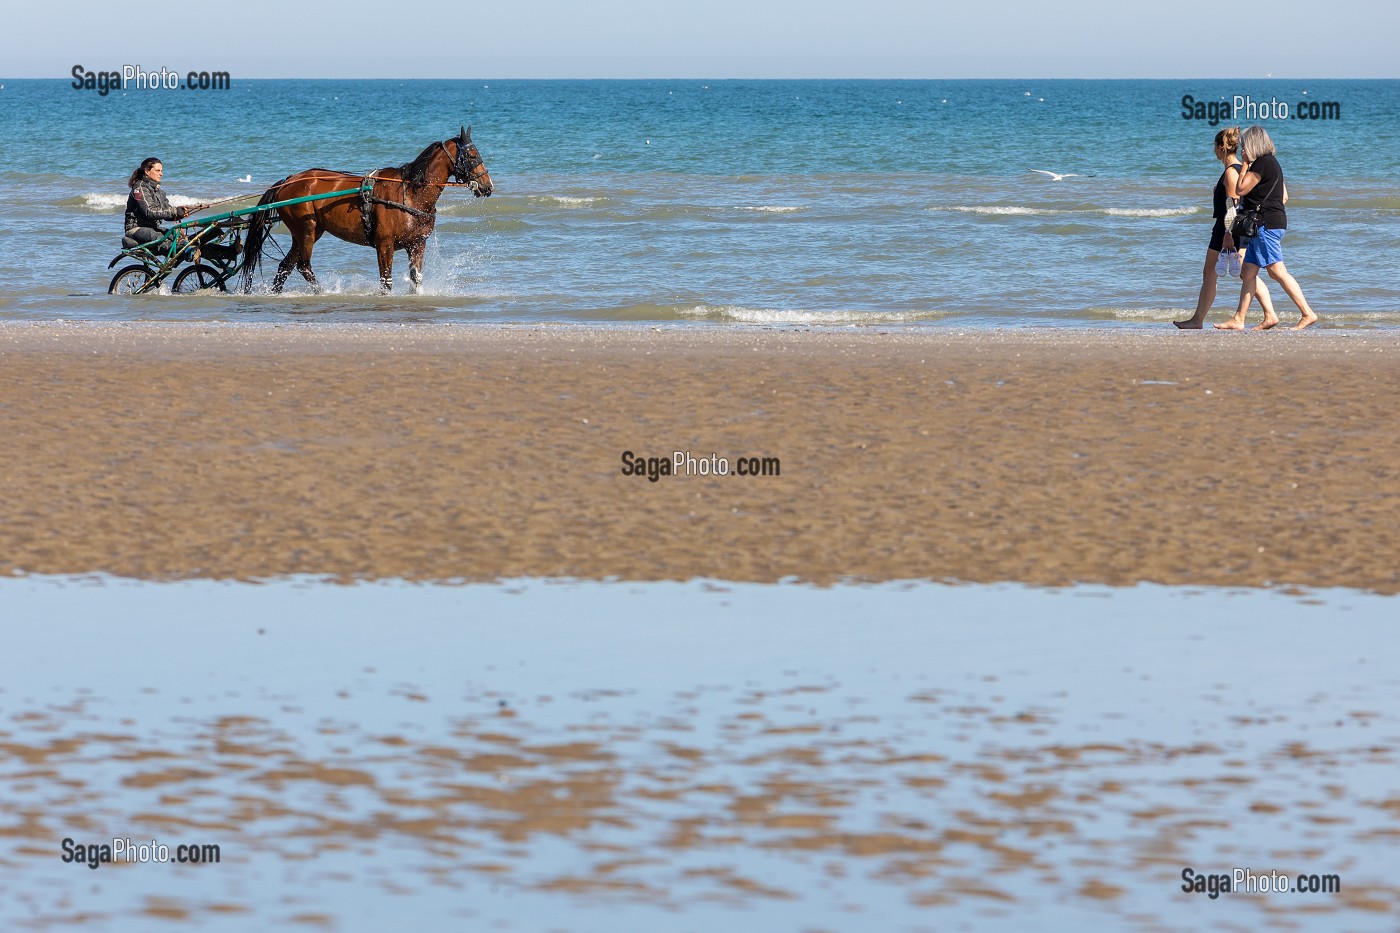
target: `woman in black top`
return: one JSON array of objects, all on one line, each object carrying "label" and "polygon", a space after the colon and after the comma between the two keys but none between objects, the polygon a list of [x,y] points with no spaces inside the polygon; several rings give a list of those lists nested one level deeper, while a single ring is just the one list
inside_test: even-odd
[{"label": "woman in black top", "polygon": [[[1180,329],[1201,329],[1216,296],[1217,280],[1217,267],[1222,251],[1227,254],[1236,253],[1236,248],[1228,228],[1228,222],[1233,216],[1238,195],[1236,188],[1242,165],[1234,158],[1240,135],[1238,127],[1228,127],[1215,134],[1214,155],[1225,167],[1213,191],[1213,215],[1215,222],[1212,230],[1202,275],[1202,282],[1195,311],[1191,319],[1172,322]],[[1255,293],[1266,313],[1266,317],[1275,315],[1265,281],[1256,277],[1258,285]]]},{"label": "woman in black top", "polygon": [[[1264,268],[1282,287],[1301,312],[1300,322],[1292,329],[1304,329],[1319,320],[1308,304],[1299,285],[1283,264],[1282,239],[1287,226],[1286,205],[1288,197],[1281,167],[1275,157],[1275,147],[1265,129],[1254,125],[1242,133],[1240,151],[1244,166],[1237,187],[1241,197],[1241,210],[1253,207],[1259,210],[1259,233],[1247,243],[1241,270],[1241,296],[1235,315],[1229,321],[1214,326],[1221,329],[1243,329],[1250,298],[1254,291],[1260,269]],[[1256,329],[1269,329],[1279,323],[1278,316],[1266,305],[1265,319]]]},{"label": "woman in black top", "polygon": [[146,158],[132,174],[128,183],[130,191],[124,221],[124,235],[136,245],[154,242],[167,234],[162,222],[170,220],[178,221],[208,206],[203,204],[191,207],[174,207],[160,186],[164,167],[158,158]]}]

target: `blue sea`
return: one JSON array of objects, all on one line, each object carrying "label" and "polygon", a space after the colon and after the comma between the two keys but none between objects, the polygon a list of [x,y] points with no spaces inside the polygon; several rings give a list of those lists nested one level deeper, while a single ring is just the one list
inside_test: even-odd
[{"label": "blue sea", "polygon": [[[1286,103],[1289,119],[1256,120],[1270,128],[1289,184],[1287,263],[1328,327],[1368,328],[1400,325],[1400,81],[1177,80],[738,81],[239,80],[226,91],[77,90],[68,80],[4,80],[0,95],[0,216],[8,247],[0,253],[0,320],[385,321],[774,325],[1000,327],[1162,326],[1194,305],[1210,227],[1210,193],[1220,169],[1210,150],[1217,124],[1183,117],[1183,96],[1206,103]],[[496,186],[489,200],[449,188],[428,253],[424,293],[408,295],[406,257],[397,254],[394,298],[380,296],[372,252],[325,238],[313,260],[326,291],[316,296],[295,274],[286,294],[108,297],[109,263],[118,250],[127,176],[146,155],[165,161],[165,187],[179,205],[258,193],[288,173],[316,166],[362,171],[407,162],[431,142],[469,124]],[[1233,294],[1226,281],[1217,300],[1217,320]],[[1285,321],[1294,309],[1276,293]],[[1337,119],[1298,119],[1332,111]]]}]

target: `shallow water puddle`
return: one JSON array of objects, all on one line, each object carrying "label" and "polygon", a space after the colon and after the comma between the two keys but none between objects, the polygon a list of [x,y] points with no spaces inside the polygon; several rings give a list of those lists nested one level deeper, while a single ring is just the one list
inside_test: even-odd
[{"label": "shallow water puddle", "polygon": [[[406,919],[431,929],[1023,929],[1031,916],[1037,929],[1390,929],[1400,901],[1394,870],[1400,834],[1400,668],[1388,646],[1398,602],[1364,594],[1024,588],[922,584],[836,587],[536,582],[462,586],[338,585],[305,580],[254,585],[29,579],[0,582],[7,648],[0,662],[0,914],[4,928],[176,929],[390,929]],[[1185,893],[1182,872],[1229,873],[1338,876],[1339,893]],[[116,840],[169,849],[170,863],[64,863],[64,838],[73,852]],[[217,864],[176,864],[177,845],[218,845]]]}]

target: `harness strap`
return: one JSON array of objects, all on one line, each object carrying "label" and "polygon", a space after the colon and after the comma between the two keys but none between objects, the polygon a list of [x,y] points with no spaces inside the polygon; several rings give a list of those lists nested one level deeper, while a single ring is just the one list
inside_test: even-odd
[{"label": "harness strap", "polygon": [[381,204],[401,210],[418,217],[425,218],[431,218],[435,216],[435,211],[429,212],[414,208],[405,203],[392,201],[372,196],[367,198],[369,202]]},{"label": "harness strap", "polygon": [[410,206],[402,202],[396,202],[373,195],[374,177],[371,173],[362,177],[359,191],[363,226],[367,241],[373,244],[374,234],[373,204],[380,204],[406,212],[413,216],[426,219],[434,219],[436,211],[424,211]]},{"label": "harness strap", "polygon": [[371,203],[374,199],[372,195],[373,183],[372,175],[362,176],[360,191],[362,221],[367,242],[372,246],[374,241],[373,234],[373,215]]}]

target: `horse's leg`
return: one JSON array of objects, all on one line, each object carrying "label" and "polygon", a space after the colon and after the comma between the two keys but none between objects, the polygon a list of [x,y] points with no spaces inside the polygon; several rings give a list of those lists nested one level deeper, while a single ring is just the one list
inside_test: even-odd
[{"label": "horse's leg", "polygon": [[312,250],[319,235],[315,228],[314,219],[294,235],[295,248],[298,255],[297,268],[312,288],[313,293],[319,294],[321,290],[315,275],[311,267],[311,260]]},{"label": "horse's leg", "polygon": [[381,290],[386,293],[392,292],[393,277],[392,272],[394,245],[392,239],[381,239],[375,244],[380,278]]},{"label": "horse's leg", "polygon": [[422,266],[424,257],[425,239],[416,239],[409,244],[406,249],[410,264],[409,274],[411,285],[411,291],[416,294],[421,291],[423,279]]},{"label": "horse's leg", "polygon": [[279,264],[271,286],[273,293],[280,294],[287,278],[300,256],[294,245]]},{"label": "horse's leg", "polygon": [[267,230],[270,232],[272,226],[280,219],[293,233],[293,239],[286,254],[278,265],[277,271],[271,284],[271,289],[274,294],[280,294],[291,271],[298,260],[298,252],[296,247],[295,234],[296,227],[294,223],[296,218],[284,208],[277,211],[277,215],[268,217]]}]

